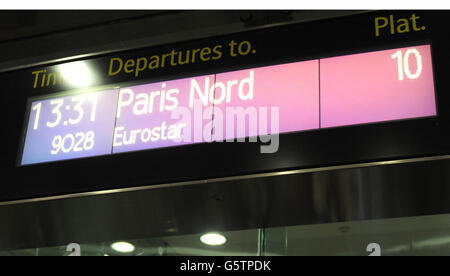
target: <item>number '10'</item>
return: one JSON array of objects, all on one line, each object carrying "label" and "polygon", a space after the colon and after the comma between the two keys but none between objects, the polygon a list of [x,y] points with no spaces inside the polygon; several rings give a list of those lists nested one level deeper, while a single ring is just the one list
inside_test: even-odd
[{"label": "number '10'", "polygon": [[[401,50],[396,51],[392,56],[393,59],[397,58],[398,70],[398,78],[399,80],[403,80],[405,75],[410,79],[416,79],[421,76],[422,68],[422,58],[420,52],[416,49],[412,48],[414,49],[409,49],[405,52],[404,56]],[[411,54],[415,55],[415,59],[417,64],[416,71],[415,73],[412,73],[410,69],[409,58]]]}]

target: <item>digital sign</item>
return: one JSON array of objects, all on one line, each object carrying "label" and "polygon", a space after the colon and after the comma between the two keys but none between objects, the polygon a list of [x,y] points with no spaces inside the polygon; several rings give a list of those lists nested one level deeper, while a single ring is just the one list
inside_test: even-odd
[{"label": "digital sign", "polygon": [[[283,133],[385,121],[433,116],[437,116],[430,45],[416,46],[289,63],[222,73],[114,89],[105,91],[83,93],[72,95],[30,100],[28,120],[20,164],[25,165],[46,162],[189,144],[210,142],[269,134]],[[249,120],[249,125],[244,129],[238,127],[243,120]]]},{"label": "digital sign", "polygon": [[417,46],[419,47],[397,49],[329,58],[320,60],[321,66],[321,127],[331,127],[382,121],[422,117],[436,115],[436,108],[430,46]]},{"label": "digital sign", "polygon": [[26,139],[24,145],[23,154],[21,164],[28,164],[100,155],[110,154],[113,138],[113,134],[118,96],[118,90],[105,91],[47,99],[32,102],[27,129]]}]

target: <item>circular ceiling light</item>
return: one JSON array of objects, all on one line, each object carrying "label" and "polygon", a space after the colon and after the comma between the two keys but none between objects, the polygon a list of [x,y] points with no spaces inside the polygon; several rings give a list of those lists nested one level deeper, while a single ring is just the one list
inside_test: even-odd
[{"label": "circular ceiling light", "polygon": [[216,233],[209,233],[202,235],[200,238],[201,242],[205,244],[214,246],[221,245],[225,244],[227,240],[223,235]]},{"label": "circular ceiling light", "polygon": [[111,248],[116,251],[122,253],[129,253],[134,251],[135,250],[135,246],[132,244],[128,242],[116,242],[112,244],[111,243]]}]

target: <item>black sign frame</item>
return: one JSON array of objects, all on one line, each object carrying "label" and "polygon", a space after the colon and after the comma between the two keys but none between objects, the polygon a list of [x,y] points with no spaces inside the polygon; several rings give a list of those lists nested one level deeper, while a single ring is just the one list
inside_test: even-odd
[{"label": "black sign frame", "polygon": [[[379,11],[370,13],[306,23],[288,25],[161,46],[96,56],[85,59],[102,76],[97,86],[120,84],[122,86],[182,78],[211,73],[218,73],[261,66],[364,52],[421,44],[431,43],[438,116],[435,117],[314,130],[280,135],[280,149],[274,154],[260,154],[260,143],[206,143],[55,162],[19,167],[17,163],[17,154],[20,150],[28,98],[69,91],[71,87],[55,86],[33,88],[33,71],[45,68],[50,72],[59,63],[2,73],[0,79],[3,89],[0,100],[4,105],[0,112],[4,121],[3,130],[0,140],[2,144],[0,166],[4,181],[0,188],[0,202],[86,192],[126,188],[168,183],[298,169],[443,155],[450,154],[450,111],[444,107],[450,104],[450,85],[447,80],[450,42],[445,25],[449,14],[447,11]],[[214,62],[206,62],[145,72],[138,80],[130,74],[119,74],[113,77],[107,77],[110,57],[135,58],[160,53],[169,52],[173,49],[187,49],[215,45],[226,45],[232,41],[250,41],[256,50],[256,54],[234,57],[228,56]],[[376,36],[374,22],[376,17],[410,18],[413,13],[419,17],[426,30],[392,34],[387,30]]]}]

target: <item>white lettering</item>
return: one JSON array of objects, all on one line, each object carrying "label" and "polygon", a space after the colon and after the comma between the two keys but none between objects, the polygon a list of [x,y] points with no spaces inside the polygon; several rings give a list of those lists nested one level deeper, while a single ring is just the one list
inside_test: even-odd
[{"label": "white lettering", "polygon": [[[122,89],[124,90],[120,90],[118,103],[117,118],[120,118],[122,107],[130,105],[133,102],[134,98],[134,92],[130,89]],[[127,94],[129,95],[127,100],[125,102],[123,98],[125,94]]]},{"label": "white lettering", "polygon": [[118,147],[126,145],[131,145],[143,143],[153,142],[157,142],[161,140],[176,140],[180,141],[180,139],[184,130],[188,125],[184,123],[180,123],[167,126],[166,122],[164,120],[160,126],[156,126],[151,129],[150,128],[138,129],[127,130],[123,127],[116,127],[114,133],[114,137],[113,146]]},{"label": "white lettering", "polygon": [[189,106],[191,109],[194,105],[194,92],[196,92],[204,106],[206,106],[208,103],[208,94],[209,88],[208,90],[209,84],[209,77],[206,77],[205,79],[205,83],[203,95],[200,86],[195,79],[192,79],[191,82],[190,95]]}]

